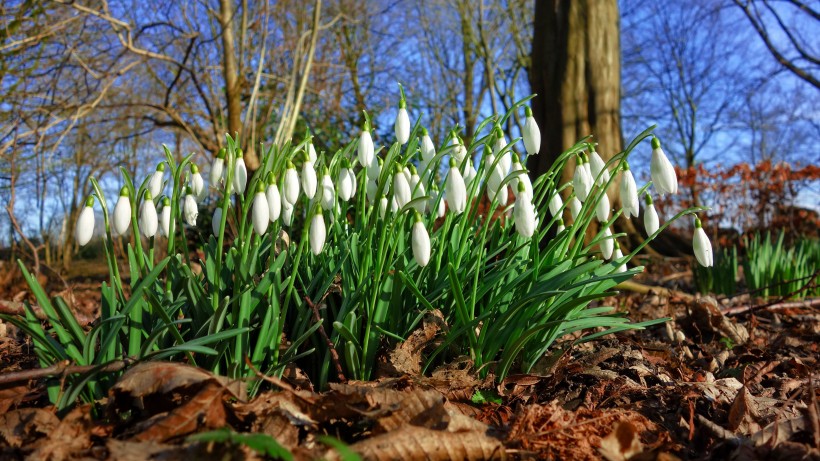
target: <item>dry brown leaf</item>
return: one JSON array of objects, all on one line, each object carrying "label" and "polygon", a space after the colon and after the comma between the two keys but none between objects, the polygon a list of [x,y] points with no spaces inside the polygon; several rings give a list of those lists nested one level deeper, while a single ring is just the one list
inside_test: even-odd
[{"label": "dry brown leaf", "polygon": [[433,344],[439,333],[447,328],[443,315],[438,309],[425,314],[422,325],[418,328],[404,341],[398,344],[389,354],[386,364],[382,364],[379,370],[380,375],[394,376],[404,374],[412,376],[421,375],[421,365],[424,359],[423,352]]},{"label": "dry brown leaf", "polygon": [[22,385],[0,388],[0,414],[6,413],[12,406],[17,406],[21,402],[22,402],[31,389],[25,384]]},{"label": "dry brown leaf", "polygon": [[283,446],[291,451],[297,447],[300,441],[300,430],[303,429],[309,432],[315,431],[319,424],[305,412],[304,407],[306,400],[302,397],[297,397],[294,393],[286,392],[268,392],[259,395],[249,403],[234,405],[235,416],[245,423],[250,426],[252,432],[265,434],[274,438]]},{"label": "dry brown leaf", "polygon": [[810,430],[811,424],[808,417],[804,415],[796,418],[792,418],[773,422],[751,435],[750,439],[755,446],[760,446],[764,445],[775,446],[788,441],[797,433]]},{"label": "dry brown leaf", "polygon": [[90,436],[93,425],[91,418],[91,404],[76,407],[70,412],[48,436],[38,448],[30,455],[29,459],[40,460],[59,461],[74,458],[91,448]]},{"label": "dry brown leaf", "polygon": [[744,326],[729,319],[721,311],[719,305],[716,299],[709,296],[698,298],[694,303],[691,303],[691,314],[695,323],[701,331],[707,331],[727,337],[732,340],[734,344],[739,345],[745,344],[750,338],[748,331]]},{"label": "dry brown leaf", "polygon": [[143,362],[128,370],[113,387],[110,392],[111,396],[116,400],[126,396],[137,399],[153,394],[167,394],[184,389],[197,388],[208,382],[215,382],[233,394],[237,399],[244,400],[245,394],[245,387],[242,382],[215,375],[202,369],[178,363],[164,362]]},{"label": "dry brown leaf", "polygon": [[225,388],[215,383],[208,383],[191,399],[182,405],[173,409],[166,413],[158,415],[150,420],[150,425],[135,436],[132,440],[139,441],[165,441],[175,437],[188,434],[202,428],[214,429],[224,427],[226,423],[226,412],[223,400],[226,393]]},{"label": "dry brown leaf", "polygon": [[[438,431],[422,427],[412,426],[406,426],[398,430],[369,438],[351,445],[350,448],[361,455],[364,460],[372,460],[376,461],[422,459],[433,461],[440,460],[506,460],[506,452],[500,441],[477,431],[459,432]],[[325,457],[330,460],[339,459],[335,452],[330,451]]]},{"label": "dry brown leaf", "polygon": [[736,378],[725,378],[716,380],[712,382],[700,382],[691,384],[696,388],[702,391],[705,397],[711,401],[723,405],[728,405],[734,401],[739,391],[743,386]]},{"label": "dry brown leaf", "polygon": [[643,445],[640,441],[636,427],[631,423],[627,421],[617,423],[610,434],[601,439],[601,444],[599,451],[603,457],[609,461],[626,461],[643,452]]},{"label": "dry brown leaf", "polygon": [[10,446],[17,448],[27,445],[41,437],[50,434],[60,423],[59,419],[52,413],[43,409],[31,408],[26,408],[0,414],[0,439]]},{"label": "dry brown leaf", "polygon": [[759,416],[756,402],[746,386],[743,386],[737,395],[729,411],[729,428],[733,431],[746,435],[759,431],[761,426],[758,424]]}]

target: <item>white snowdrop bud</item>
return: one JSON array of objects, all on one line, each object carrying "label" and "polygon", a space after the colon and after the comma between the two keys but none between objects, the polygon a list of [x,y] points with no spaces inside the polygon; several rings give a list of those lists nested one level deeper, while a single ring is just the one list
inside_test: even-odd
[{"label": "white snowdrop bud", "polygon": [[696,216],[695,221],[695,229],[693,237],[693,246],[695,257],[700,265],[706,267],[713,267],[713,255],[711,243],[703,228],[700,220]]},{"label": "white snowdrop bud", "polygon": [[198,215],[198,208],[197,203],[190,189],[188,189],[184,198],[183,213],[184,220],[189,226],[194,227],[196,226],[196,222]]},{"label": "white snowdrop bud", "polygon": [[509,150],[502,152],[507,146],[507,142],[500,126],[495,126],[495,134],[496,136],[493,147],[493,154],[496,158],[500,157],[497,167],[502,178],[505,178],[509,172],[512,165],[512,158]]},{"label": "white snowdrop bud", "polygon": [[593,184],[590,172],[586,168],[587,161],[584,154],[579,154],[573,178],[573,187],[578,198],[582,203],[586,200],[592,188]]},{"label": "white snowdrop bud", "polygon": [[647,192],[644,210],[644,224],[647,236],[652,236],[659,228],[659,218],[653,203],[651,196]]},{"label": "white snowdrop bud", "polygon": [[437,186],[434,183],[433,185],[431,197],[429,203],[430,208],[436,210],[436,217],[440,218],[444,217],[446,211],[445,200],[443,199],[439,200],[440,192]]},{"label": "white snowdrop bud", "polygon": [[341,200],[346,202],[352,198],[354,194],[356,180],[355,175],[350,168],[349,162],[345,159],[342,159],[342,167],[339,174],[336,187],[338,196]]},{"label": "white snowdrop bud", "polygon": [[596,205],[596,216],[597,220],[601,223],[605,223],[609,219],[609,215],[611,210],[611,205],[608,196],[605,191],[603,195],[600,199]]},{"label": "white snowdrop bud", "polygon": [[[618,261],[623,258],[623,254],[621,248],[616,240],[614,243],[614,251],[612,259],[614,261]],[[627,271],[626,263],[623,263],[616,266],[615,272],[620,273]]]},{"label": "white snowdrop bud", "polygon": [[316,172],[313,163],[307,159],[303,164],[302,171],[300,176],[302,189],[309,199],[313,199],[316,193],[318,183]]},{"label": "white snowdrop bud", "polygon": [[466,187],[469,189],[472,187],[472,183],[476,180],[478,176],[473,163],[473,159],[468,159],[464,164],[464,170],[462,175],[464,179]]},{"label": "white snowdrop bud", "polygon": [[556,230],[556,234],[560,234],[562,232],[566,229],[565,226],[563,219],[558,219],[557,224]]},{"label": "white snowdrop bud", "polygon": [[299,185],[299,176],[292,162],[288,161],[283,182],[283,197],[289,204],[294,205],[298,199],[300,190]]},{"label": "white snowdrop bud", "polygon": [[95,224],[95,217],[93,208],[94,202],[94,197],[88,197],[82,210],[81,210],[76,223],[75,234],[76,243],[80,246],[85,246],[91,239],[93,235]]},{"label": "white snowdrop bud", "polygon": [[449,171],[445,185],[445,197],[447,204],[451,211],[458,215],[465,211],[467,203],[466,187],[462,176],[459,170],[455,159],[451,158]]},{"label": "white snowdrop bud", "polygon": [[267,179],[266,198],[269,209],[269,216],[270,222],[274,222],[279,218],[281,211],[281,204],[282,200],[280,195],[278,186],[276,183],[276,179],[272,172],[268,172]]},{"label": "white snowdrop bud", "polygon": [[169,237],[170,235],[171,209],[171,203],[170,198],[164,197],[162,201],[162,208],[160,216],[160,227],[159,229],[162,236]]},{"label": "white snowdrop bud", "polygon": [[604,185],[609,181],[610,177],[609,171],[606,168],[605,163],[598,153],[594,150],[591,150],[589,159],[590,161],[591,174],[594,181],[597,181],[597,185]]},{"label": "white snowdrop bud", "polygon": [[309,243],[312,253],[318,256],[322,251],[325,244],[326,236],[326,227],[323,216],[320,209],[317,207],[310,222],[309,237]]},{"label": "white snowdrop bud", "polygon": [[619,188],[620,190],[620,198],[623,208],[623,216],[628,219],[632,216],[638,217],[639,213],[639,200],[636,182],[627,162],[624,162],[623,170],[623,174]]},{"label": "white snowdrop bud", "polygon": [[335,190],[333,182],[326,167],[324,167],[321,185],[321,191],[320,204],[324,210],[331,210],[335,202]]},{"label": "white snowdrop bud", "polygon": [[[414,166],[410,164],[411,176],[409,186],[414,200],[418,198],[426,195],[425,187]],[[415,203],[414,208],[420,213],[424,213],[426,210],[426,201],[422,200]]]},{"label": "white snowdrop bud", "polygon": [[378,181],[380,176],[383,165],[383,161],[381,158],[374,155],[371,162],[370,166],[366,170],[368,179],[375,181]]},{"label": "white snowdrop bud", "polygon": [[[514,222],[515,228],[519,235],[525,238],[531,238],[534,233],[536,226],[536,216],[533,204],[530,199],[524,198],[523,199],[515,201],[514,208]],[[525,195],[524,185],[519,183],[519,195]]]},{"label": "white snowdrop bud", "polygon": [[610,228],[608,226],[603,233],[603,239],[601,240],[599,245],[601,250],[602,256],[607,260],[611,259],[612,255],[613,255],[614,245]]},{"label": "white snowdrop bud", "polygon": [[221,179],[224,173],[224,169],[226,152],[226,148],[221,148],[218,153],[212,164],[209,178],[211,186],[216,186]]},{"label": "white snowdrop bud", "polygon": [[458,164],[461,164],[466,156],[467,152],[465,146],[464,148],[463,143],[454,130],[452,132],[450,144],[452,147],[451,154],[450,152],[451,158],[455,159]]},{"label": "white snowdrop bud", "polygon": [[563,202],[560,193],[556,190],[550,199],[548,206],[550,212],[552,216],[557,216],[562,212]]},{"label": "white snowdrop bud", "polygon": [[191,178],[191,187],[194,195],[197,201],[202,201],[205,197],[207,193],[202,176],[200,173],[199,168],[194,164],[190,164]]},{"label": "white snowdrop bud", "polygon": [[659,194],[664,195],[665,193],[676,194],[678,186],[676,174],[673,166],[662,149],[658,138],[653,137],[651,142],[652,146],[652,153],[650,163],[651,178]]},{"label": "white snowdrop bud", "polygon": [[388,199],[384,195],[380,198],[379,203],[379,216],[382,220],[383,219],[385,218],[388,206]]},{"label": "white snowdrop bud", "polygon": [[242,195],[244,193],[247,186],[248,176],[247,168],[243,156],[243,151],[240,149],[236,149],[236,158],[234,166],[233,189],[236,193]]},{"label": "white snowdrop bud", "polygon": [[221,224],[222,214],[222,210],[221,205],[215,209],[212,219],[212,231],[214,236],[218,236]]},{"label": "white snowdrop bud", "polygon": [[258,182],[252,205],[252,223],[254,231],[261,236],[266,232],[270,219],[270,210],[265,191],[265,187],[262,181]]},{"label": "white snowdrop bud", "polygon": [[149,181],[147,190],[153,195],[151,196],[158,197],[162,193],[164,176],[165,164],[166,163],[162,162],[157,165],[155,172],[152,175]]},{"label": "white snowdrop bud", "polygon": [[410,134],[410,122],[407,110],[406,109],[406,102],[403,97],[399,102],[399,111],[398,111],[394,126],[396,139],[401,146],[408,142]]},{"label": "white snowdrop bud", "polygon": [[308,141],[307,149],[308,159],[309,157],[311,163],[315,164],[317,160],[317,154],[314,146],[312,142],[312,136]]},{"label": "white snowdrop bud", "polygon": [[580,213],[582,208],[582,204],[575,195],[569,200],[569,206],[572,219],[575,221]]},{"label": "white snowdrop bud", "polygon": [[426,128],[421,129],[422,134],[422,138],[420,148],[423,161],[427,166],[432,161],[436,154],[435,146],[432,141]]},{"label": "white snowdrop bud", "polygon": [[146,191],[144,197],[140,210],[139,223],[138,221],[140,231],[144,236],[150,238],[156,235],[158,228],[158,218],[155,205],[152,199],[152,195],[150,191]]},{"label": "white snowdrop bud", "polygon": [[393,185],[393,196],[399,209],[403,208],[411,199],[412,197],[408,179],[400,165],[396,164],[392,185]]},{"label": "white snowdrop bud", "polygon": [[366,184],[366,195],[368,202],[372,204],[376,201],[376,196],[378,189],[378,183],[373,180],[368,180]]},{"label": "white snowdrop bud", "polygon": [[282,217],[283,225],[288,226],[292,224],[295,205],[291,204],[283,195],[282,200]]},{"label": "white snowdrop bud", "polygon": [[539,154],[541,142],[541,134],[538,126],[532,114],[531,108],[527,106],[525,109],[525,122],[521,130],[524,143],[528,155],[534,155]]},{"label": "white snowdrop bud", "polygon": [[366,121],[363,127],[362,133],[361,133],[358,146],[358,160],[361,165],[366,168],[372,165],[374,154],[374,146],[370,132],[370,123]]},{"label": "white snowdrop bud", "polygon": [[429,263],[431,250],[430,238],[427,230],[422,220],[421,214],[417,211],[415,214],[415,221],[413,225],[411,241],[413,256],[416,262],[420,267],[424,267]]},{"label": "white snowdrop bud", "polygon": [[131,224],[132,214],[132,210],[129,191],[127,187],[123,187],[120,192],[113,214],[113,228],[117,236],[118,235],[126,235]]}]

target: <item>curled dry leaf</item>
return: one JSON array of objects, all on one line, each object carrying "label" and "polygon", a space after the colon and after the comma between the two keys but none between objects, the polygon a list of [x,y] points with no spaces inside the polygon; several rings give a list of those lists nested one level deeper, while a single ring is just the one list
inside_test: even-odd
[{"label": "curled dry leaf", "polygon": [[729,319],[721,311],[718,303],[713,297],[707,296],[698,299],[691,304],[690,313],[695,323],[701,331],[709,332],[729,338],[736,345],[741,345],[746,343],[750,337],[748,331],[744,326]]},{"label": "curled dry leaf", "polygon": [[91,435],[93,424],[91,416],[91,404],[76,406],[57,426],[29,457],[29,459],[57,461],[73,459],[91,447]]},{"label": "curled dry leaf", "polygon": [[631,423],[627,421],[617,423],[610,434],[601,439],[601,444],[599,451],[604,458],[608,461],[626,461],[643,452],[643,445],[639,438],[637,428]]},{"label": "curled dry leaf", "polygon": [[11,447],[18,448],[28,444],[44,435],[50,434],[60,423],[59,419],[52,413],[43,409],[31,408],[26,408],[0,414],[0,441]]},{"label": "curled dry leaf", "polygon": [[748,435],[760,430],[760,426],[758,423],[760,417],[756,401],[746,386],[742,386],[730,408],[728,420],[729,420],[729,428],[733,431]]}]

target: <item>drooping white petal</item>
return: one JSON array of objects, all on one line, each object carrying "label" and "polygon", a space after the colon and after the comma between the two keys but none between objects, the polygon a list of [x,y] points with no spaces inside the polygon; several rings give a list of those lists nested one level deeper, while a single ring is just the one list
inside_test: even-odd
[{"label": "drooping white petal", "polygon": [[271,183],[273,184],[268,184],[266,191],[266,199],[268,204],[269,210],[269,220],[274,223],[279,217],[281,213],[281,198],[278,187],[276,183]]},{"label": "drooping white petal", "polygon": [[150,238],[156,235],[158,228],[158,218],[155,205],[150,198],[146,198],[143,202],[140,210],[139,225],[140,232],[146,237]]},{"label": "drooping white petal", "polygon": [[431,250],[430,238],[424,223],[419,219],[414,224],[412,230],[411,245],[414,258],[417,264],[422,267],[426,266],[429,263]]},{"label": "drooping white petal", "polygon": [[454,158],[458,164],[461,164],[466,156],[467,152],[466,147],[464,147],[460,139],[454,134],[451,140],[451,144],[453,148],[451,152],[451,158]]},{"label": "drooping white petal", "polygon": [[403,208],[407,203],[411,200],[412,196],[407,176],[401,171],[397,171],[393,177],[393,196],[399,209]]},{"label": "drooping white petal", "polygon": [[379,203],[379,216],[382,220],[383,219],[385,218],[388,206],[388,199],[384,195],[380,198]]},{"label": "drooping white petal", "polygon": [[317,190],[317,176],[312,162],[306,161],[303,165],[301,175],[300,175],[302,190],[309,199],[313,199]]},{"label": "drooping white petal", "polygon": [[573,177],[573,187],[578,198],[582,203],[586,200],[592,188],[592,181],[590,173],[586,168],[587,163],[577,163]]},{"label": "drooping white petal", "polygon": [[212,219],[212,231],[214,236],[218,236],[221,224],[222,214],[222,210],[221,206],[215,209]]},{"label": "drooping white petal", "polygon": [[623,208],[623,216],[628,219],[632,216],[638,217],[639,213],[639,200],[636,182],[632,173],[626,165],[626,169],[624,170],[619,188],[620,190],[620,198]]},{"label": "drooping white petal", "polygon": [[607,227],[603,233],[603,240],[600,241],[600,247],[602,255],[604,259],[608,260],[612,257],[614,248],[614,241],[611,237],[611,230]]},{"label": "drooping white petal", "polygon": [[266,231],[270,220],[270,211],[269,206],[265,192],[259,191],[255,193],[252,205],[252,222],[254,231],[259,235],[263,235]]},{"label": "drooping white petal", "polygon": [[[210,173],[210,183],[212,186],[216,186],[222,178],[224,171],[224,166],[225,162],[224,157],[222,158],[216,157],[213,162]],[[224,153],[221,154],[224,155]]]},{"label": "drooping white petal", "polygon": [[424,129],[422,138],[421,143],[421,154],[422,158],[427,165],[432,161],[436,154],[435,147],[426,129]]},{"label": "drooping white petal", "polygon": [[198,214],[198,208],[196,200],[192,194],[186,194],[184,201],[183,210],[183,216],[186,223],[190,226],[195,227]]},{"label": "drooping white petal", "polygon": [[408,142],[410,134],[410,122],[409,118],[408,113],[405,107],[400,107],[399,111],[398,111],[394,126],[395,131],[396,139],[400,145],[404,145]]},{"label": "drooping white petal", "polygon": [[324,210],[331,210],[335,202],[335,191],[333,182],[329,174],[325,173],[322,178],[321,189],[321,197],[320,204]]},{"label": "drooping white petal", "polygon": [[561,212],[563,206],[563,202],[560,193],[557,191],[551,196],[548,207],[550,212],[552,216],[558,216]]},{"label": "drooping white petal", "polygon": [[572,219],[576,220],[582,208],[582,204],[575,195],[570,199],[569,206],[570,210]]},{"label": "drooping white petal", "polygon": [[299,182],[299,176],[295,168],[291,163],[286,170],[283,182],[283,197],[289,204],[294,205],[298,200],[300,189]]},{"label": "drooping white petal", "polygon": [[367,177],[371,180],[378,181],[380,174],[381,174],[382,160],[374,155],[368,168],[367,169]]},{"label": "drooping white petal", "polygon": [[369,203],[374,203],[376,199],[376,194],[378,190],[378,183],[373,180],[368,180],[366,184],[366,196]]},{"label": "drooping white petal", "polygon": [[234,170],[233,185],[234,191],[239,194],[244,194],[247,185],[248,175],[247,168],[243,157],[237,157],[235,164]]},{"label": "drooping white petal", "polygon": [[360,136],[358,147],[358,159],[360,164],[364,167],[368,167],[372,164],[374,156],[374,146],[371,135],[369,131],[369,126],[367,123]]},{"label": "drooping white petal", "polygon": [[596,205],[596,217],[599,222],[602,223],[606,222],[609,218],[609,216],[611,209],[611,205],[607,194],[605,192]]},{"label": "drooping white petal", "polygon": [[527,199],[516,200],[514,207],[514,214],[515,228],[519,235],[526,238],[530,238],[534,233],[536,225],[536,217],[534,207],[531,201]]},{"label": "drooping white petal", "polygon": [[95,225],[95,217],[93,207],[89,205],[84,206],[79,215],[76,223],[75,234],[76,243],[80,246],[86,245],[92,238]]},{"label": "drooping white petal", "polygon": [[650,171],[652,180],[655,187],[659,194],[663,195],[667,193],[676,194],[678,185],[675,171],[673,166],[663,151],[657,138],[652,138],[652,144],[653,148],[650,163]]},{"label": "drooping white petal", "polygon": [[322,213],[315,213],[312,218],[309,231],[309,243],[311,250],[314,255],[319,255],[324,247],[326,238],[326,227]]},{"label": "drooping white petal", "polygon": [[659,218],[653,203],[648,203],[644,209],[644,222],[645,230],[648,236],[650,236],[656,232],[659,228]]},{"label": "drooping white petal", "polygon": [[591,174],[594,181],[597,181],[597,185],[604,185],[609,181],[610,177],[609,171],[606,168],[605,163],[598,153],[593,150],[590,154],[589,161],[590,159],[590,164]]},{"label": "drooping white petal", "polygon": [[132,214],[131,202],[129,197],[127,194],[127,189],[123,188],[123,192],[127,195],[120,194],[113,213],[113,228],[117,235],[126,235],[131,224]]},{"label": "drooping white petal", "polygon": [[166,197],[167,202],[163,202],[163,206],[161,210],[160,217],[160,227],[159,229],[162,236],[168,237],[170,233],[171,211],[170,201]]},{"label": "drooping white petal", "polygon": [[[624,256],[620,247],[616,241],[616,243],[612,259],[616,261],[620,260]],[[617,265],[615,272],[620,273],[624,272],[628,269],[625,263]]]},{"label": "drooping white petal", "polygon": [[340,199],[346,202],[352,198],[356,179],[351,170],[347,168],[342,168],[340,171],[336,188]]},{"label": "drooping white petal", "polygon": [[539,153],[541,144],[541,134],[538,126],[532,114],[531,110],[528,106],[526,109],[526,117],[525,122],[521,130],[524,143],[528,155],[535,155]]},{"label": "drooping white petal", "polygon": [[450,168],[445,185],[445,197],[448,206],[457,216],[465,211],[467,202],[466,185],[454,159],[451,159],[451,163]]},{"label": "drooping white petal", "polygon": [[[416,199],[422,197],[426,195],[425,187],[418,174],[414,172],[411,177],[409,185],[412,192],[412,199]],[[420,213],[425,213],[427,206],[426,201],[422,200],[415,203],[414,208]]]},{"label": "drooping white petal", "polygon": [[161,163],[156,171],[152,175],[148,185],[148,191],[151,193],[152,197],[158,197],[161,193],[163,188],[164,170],[164,163]]},{"label": "drooping white petal", "polygon": [[283,197],[282,206],[282,219],[283,225],[288,226],[292,225],[294,210],[295,206],[289,202]]},{"label": "drooping white petal", "polygon": [[317,154],[314,146],[312,142],[308,143],[307,153],[311,163],[315,164],[317,160]]},{"label": "drooping white petal", "polygon": [[693,248],[696,259],[701,266],[708,267],[713,267],[713,256],[712,245],[701,224],[700,220],[696,218],[695,230],[693,237]]}]

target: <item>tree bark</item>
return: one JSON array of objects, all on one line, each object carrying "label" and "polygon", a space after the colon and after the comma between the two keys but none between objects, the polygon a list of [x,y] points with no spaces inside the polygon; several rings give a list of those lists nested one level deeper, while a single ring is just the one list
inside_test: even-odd
[{"label": "tree bark", "polygon": [[[534,31],[529,78],[532,92],[539,94],[532,102],[533,114],[542,132],[542,154],[534,157],[527,164],[534,179],[546,172],[558,156],[580,139],[591,134],[599,145],[597,151],[606,160],[623,149],[620,118],[620,62],[619,13],[617,0],[543,0],[535,2]],[[573,170],[569,167],[564,172],[564,181],[571,179]]]},{"label": "tree bark", "polygon": [[[220,0],[220,21],[222,29],[222,39],[223,51],[222,55],[223,65],[223,74],[225,82],[228,117],[228,132],[232,137],[238,134],[240,141],[242,135],[241,112],[241,88],[238,73],[234,27],[233,23],[234,15],[232,0]],[[250,160],[246,158],[246,163]],[[255,165],[257,163],[249,162]]]}]

